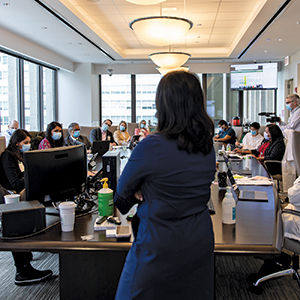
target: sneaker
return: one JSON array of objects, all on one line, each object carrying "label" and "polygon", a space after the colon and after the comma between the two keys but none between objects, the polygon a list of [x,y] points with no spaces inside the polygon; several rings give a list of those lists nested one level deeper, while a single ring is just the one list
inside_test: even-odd
[{"label": "sneaker", "polygon": [[31,266],[31,264],[29,264],[21,268],[18,268],[17,271],[15,278],[15,284],[18,285],[26,285],[34,283],[39,282],[46,279],[51,277],[53,273],[51,270],[47,270],[41,271],[36,269]]}]

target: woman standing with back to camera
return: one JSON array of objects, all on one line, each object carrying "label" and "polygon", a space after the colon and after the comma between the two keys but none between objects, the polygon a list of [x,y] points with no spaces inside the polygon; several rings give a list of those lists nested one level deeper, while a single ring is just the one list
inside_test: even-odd
[{"label": "woman standing with back to camera", "polygon": [[114,200],[117,207],[124,215],[134,204],[139,203],[137,212],[132,221],[135,239],[129,252],[121,275],[115,300],[136,299],[146,300],[151,299],[181,299],[213,299],[214,293],[214,237],[211,219],[206,204],[210,198],[210,186],[215,174],[215,154],[213,148],[214,125],[205,110],[203,95],[199,80],[196,75],[181,71],[169,73],[162,78],[158,86],[156,96],[156,104],[158,121],[157,132],[148,136],[134,149],[130,158],[121,175]]}]

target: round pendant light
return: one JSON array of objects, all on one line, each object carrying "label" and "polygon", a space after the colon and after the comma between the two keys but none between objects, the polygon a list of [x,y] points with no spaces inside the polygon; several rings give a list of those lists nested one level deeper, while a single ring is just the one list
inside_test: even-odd
[{"label": "round pendant light", "polygon": [[149,55],[149,56],[154,63],[158,66],[164,69],[175,69],[181,66],[186,63],[186,62],[190,57],[191,55],[187,53],[179,52],[156,52],[158,53],[153,53]]},{"label": "round pendant light", "polygon": [[153,16],[151,17],[140,18],[132,21],[129,25],[132,30],[142,39],[146,42],[150,44],[160,46],[169,45],[180,39],[182,37],[193,27],[193,23],[190,20],[182,18],[165,16]]}]

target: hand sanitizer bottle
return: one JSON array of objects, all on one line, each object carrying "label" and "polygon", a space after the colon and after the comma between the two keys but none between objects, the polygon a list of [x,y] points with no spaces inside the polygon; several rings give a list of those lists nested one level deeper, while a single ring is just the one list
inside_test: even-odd
[{"label": "hand sanitizer bottle", "polygon": [[236,222],[236,203],[231,192],[231,187],[227,186],[226,189],[226,193],[224,198],[222,202],[222,223],[227,224],[235,224]]}]

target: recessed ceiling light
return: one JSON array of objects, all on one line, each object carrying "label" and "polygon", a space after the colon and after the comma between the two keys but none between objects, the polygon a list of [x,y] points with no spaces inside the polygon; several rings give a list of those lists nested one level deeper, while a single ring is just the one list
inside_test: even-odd
[{"label": "recessed ceiling light", "polygon": [[271,41],[271,39],[267,39],[266,41]]},{"label": "recessed ceiling light", "polygon": [[281,39],[277,39],[277,41],[281,42],[283,40]]},{"label": "recessed ceiling light", "polygon": [[263,52],[267,53],[269,51],[266,50]]},{"label": "recessed ceiling light", "polygon": [[43,30],[47,30],[49,28],[45,27],[42,27]]},{"label": "recessed ceiling light", "polygon": [[10,6],[10,3],[2,3],[3,6]]},{"label": "recessed ceiling light", "polygon": [[297,26],[298,24],[299,26],[300,22],[296,22]]}]

